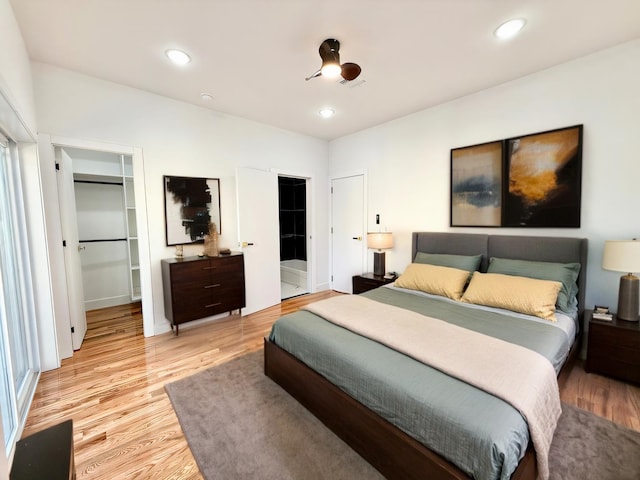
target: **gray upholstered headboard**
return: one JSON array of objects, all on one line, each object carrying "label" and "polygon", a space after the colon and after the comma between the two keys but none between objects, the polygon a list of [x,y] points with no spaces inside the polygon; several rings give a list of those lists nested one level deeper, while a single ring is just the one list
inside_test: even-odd
[{"label": "gray upholstered headboard", "polygon": [[483,273],[487,269],[489,258],[495,257],[535,261],[557,262],[562,263],[578,262],[582,265],[577,281],[579,290],[578,295],[578,307],[579,313],[581,317],[585,307],[586,276],[588,245],[588,240],[584,238],[563,237],[517,236],[437,232],[414,232],[412,240],[412,262],[417,252],[434,253],[444,253],[462,255],[472,255],[483,254],[480,268]]}]

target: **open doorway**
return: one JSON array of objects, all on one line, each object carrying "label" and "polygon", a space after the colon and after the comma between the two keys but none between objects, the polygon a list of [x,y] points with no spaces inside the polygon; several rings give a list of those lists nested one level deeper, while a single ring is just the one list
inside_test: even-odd
[{"label": "open doorway", "polygon": [[298,177],[278,176],[279,220],[280,248],[280,270],[281,300],[309,293],[308,242],[307,211],[308,197],[307,179]]},{"label": "open doorway", "polygon": [[[67,245],[65,252],[68,291],[70,303],[80,303],[78,317],[84,317],[86,312],[94,312],[112,307],[130,306],[137,304],[136,308],[140,310],[141,291],[137,228],[132,155],[70,147],[55,147],[55,156],[59,166],[59,198],[62,218],[67,218],[62,227]],[[80,348],[82,338],[91,328],[85,320],[83,329],[73,328],[74,350]],[[79,261],[79,271],[71,274],[69,261],[72,257]],[[111,329],[118,330],[120,326],[111,322]],[[105,335],[105,328],[101,325],[100,334]],[[142,330],[142,317],[138,316],[139,323]],[[78,277],[71,282],[73,276]]]}]

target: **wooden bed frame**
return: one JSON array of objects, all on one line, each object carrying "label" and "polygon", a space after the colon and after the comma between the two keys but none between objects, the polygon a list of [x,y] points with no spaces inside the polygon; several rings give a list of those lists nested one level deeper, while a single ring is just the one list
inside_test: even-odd
[{"label": "wooden bed frame", "polygon": [[[281,386],[388,479],[432,479],[437,480],[470,479],[463,471],[354,399],[296,358],[265,338],[264,347],[264,373]],[[494,257],[556,262],[579,262],[582,266],[578,281],[578,305],[581,331],[583,326],[584,300],[586,281],[587,240],[576,238],[502,236],[470,234],[417,232],[413,234],[412,260],[417,252],[471,255],[482,253],[481,271],[486,271],[489,258]],[[512,480],[535,480],[537,476],[537,462],[531,443],[512,476]],[[558,377],[559,386],[563,385],[579,353],[582,336],[580,332]]]}]

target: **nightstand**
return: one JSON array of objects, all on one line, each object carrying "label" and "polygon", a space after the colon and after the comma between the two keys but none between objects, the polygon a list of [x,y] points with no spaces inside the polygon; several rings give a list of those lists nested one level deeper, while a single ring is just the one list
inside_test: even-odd
[{"label": "nightstand", "polygon": [[357,294],[365,292],[381,286],[395,281],[397,277],[394,277],[390,279],[387,279],[382,276],[375,275],[372,273],[365,273],[353,276],[352,280],[352,284],[353,294]]},{"label": "nightstand", "polygon": [[613,321],[604,321],[591,318],[593,311],[587,310],[584,315],[589,321],[587,359],[585,369],[588,372],[603,374],[622,380],[640,384],[640,322],[631,322],[617,319],[614,315]]}]

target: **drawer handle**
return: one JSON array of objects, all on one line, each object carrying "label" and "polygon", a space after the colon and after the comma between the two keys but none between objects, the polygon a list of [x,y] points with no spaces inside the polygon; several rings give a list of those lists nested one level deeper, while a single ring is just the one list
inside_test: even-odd
[{"label": "drawer handle", "polygon": [[214,284],[212,285],[208,285],[204,286],[205,289],[218,287],[221,285],[219,284]]},{"label": "drawer handle", "polygon": [[218,303],[209,304],[204,307],[208,308],[215,307],[220,305],[223,303],[221,302],[216,302]]},{"label": "drawer handle", "polygon": [[209,266],[211,267],[202,267],[203,270],[210,270],[218,268],[215,266]]}]

